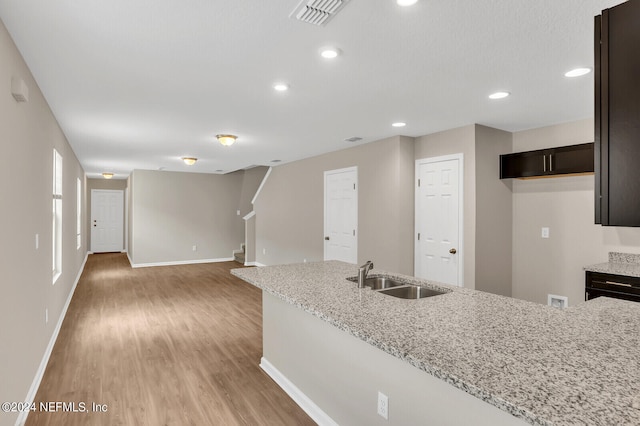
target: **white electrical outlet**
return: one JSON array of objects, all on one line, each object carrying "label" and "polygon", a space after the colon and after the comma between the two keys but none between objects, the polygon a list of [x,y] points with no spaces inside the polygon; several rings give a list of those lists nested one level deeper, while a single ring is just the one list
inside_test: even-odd
[{"label": "white electrical outlet", "polygon": [[45,324],[48,324],[49,319],[48,314],[48,308],[46,308],[45,311]]},{"label": "white electrical outlet", "polygon": [[379,415],[385,419],[388,420],[389,412],[388,400],[388,396],[379,391],[378,394],[378,402],[377,411],[378,415]]},{"label": "white electrical outlet", "polygon": [[36,233],[35,236],[35,247],[37,251],[39,248],[39,234]]},{"label": "white electrical outlet", "polygon": [[548,305],[553,307],[560,308],[564,308],[568,307],[568,298],[569,297],[550,294],[548,294]]},{"label": "white electrical outlet", "polygon": [[263,255],[266,255],[266,248],[263,248]]},{"label": "white electrical outlet", "polygon": [[192,247],[192,251],[197,251],[197,245],[193,245]]},{"label": "white electrical outlet", "polygon": [[542,227],[541,230],[541,237],[546,239],[550,238],[550,229],[547,227]]},{"label": "white electrical outlet", "polygon": [[237,210],[237,216],[240,216],[241,215],[241,211],[239,210]]}]

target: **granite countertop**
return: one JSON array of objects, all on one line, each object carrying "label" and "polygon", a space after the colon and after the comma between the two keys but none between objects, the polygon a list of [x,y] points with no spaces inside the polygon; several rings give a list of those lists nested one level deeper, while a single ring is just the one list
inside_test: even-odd
[{"label": "granite countertop", "polygon": [[640,255],[615,252],[609,252],[609,261],[607,262],[588,266],[584,268],[587,271],[635,277],[640,277]]},{"label": "granite countertop", "polygon": [[358,289],[356,284],[345,279],[357,275],[357,266],[336,261],[239,269],[232,270],[232,274],[293,305],[408,363],[532,424],[549,425],[640,425],[640,303],[606,298],[599,298],[569,308],[559,309],[515,299],[374,270],[369,273],[403,278],[419,285],[450,289],[448,294],[417,300],[398,299],[369,289]]}]

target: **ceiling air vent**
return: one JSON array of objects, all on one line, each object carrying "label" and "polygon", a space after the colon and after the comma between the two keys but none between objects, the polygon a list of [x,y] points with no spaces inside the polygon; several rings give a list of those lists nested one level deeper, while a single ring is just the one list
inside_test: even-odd
[{"label": "ceiling air vent", "polygon": [[320,26],[326,24],[344,5],[349,0],[302,0],[298,5],[291,13],[289,17],[294,17],[299,20],[311,24]]},{"label": "ceiling air vent", "polygon": [[351,137],[343,140],[346,142],[356,142],[362,140],[362,138],[360,137]]}]

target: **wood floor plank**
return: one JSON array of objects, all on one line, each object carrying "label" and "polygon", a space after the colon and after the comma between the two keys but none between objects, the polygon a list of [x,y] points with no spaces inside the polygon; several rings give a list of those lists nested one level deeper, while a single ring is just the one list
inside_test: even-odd
[{"label": "wood floor plank", "polygon": [[[54,412],[35,411],[29,414],[26,425],[63,426],[86,425],[311,425],[315,424],[258,366],[262,352],[261,291],[230,275],[229,270],[239,266],[234,262],[131,269],[125,253],[90,254],[70,305],[35,400],[36,404],[55,402],[74,403],[77,410],[83,402],[88,412],[70,412],[60,409]],[[107,406],[107,412],[93,412],[93,403]]]}]

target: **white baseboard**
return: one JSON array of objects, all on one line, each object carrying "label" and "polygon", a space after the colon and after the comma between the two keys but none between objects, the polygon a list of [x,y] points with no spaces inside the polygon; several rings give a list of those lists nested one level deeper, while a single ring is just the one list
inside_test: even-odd
[{"label": "white baseboard", "polygon": [[207,259],[192,260],[163,262],[147,263],[134,264],[129,257],[129,259],[132,268],[152,267],[159,266],[163,266],[186,265],[191,264],[212,263],[233,261],[235,259],[232,257],[229,258]]},{"label": "white baseboard", "polygon": [[244,266],[251,266],[262,267],[267,266],[258,262],[246,262],[245,261]]},{"label": "white baseboard", "polygon": [[270,376],[312,419],[320,426],[337,426],[339,425],[309,398],[264,357],[261,358],[260,366],[266,374]]},{"label": "white baseboard", "polygon": [[[69,306],[80,278],[84,270],[84,268],[88,258],[89,252],[87,252],[68,296],[57,323],[49,342],[30,388],[24,401],[28,403],[33,403],[42,379],[44,375],[47,365]],[[16,426],[22,426],[26,421],[29,411],[21,411],[16,421]]]}]

